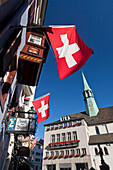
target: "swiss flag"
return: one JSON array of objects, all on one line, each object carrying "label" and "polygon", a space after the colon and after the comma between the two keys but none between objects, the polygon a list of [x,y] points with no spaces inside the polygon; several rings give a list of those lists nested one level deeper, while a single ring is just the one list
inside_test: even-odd
[{"label": "swiss flag", "polygon": [[50,113],[50,102],[49,97],[50,99],[50,93],[36,100],[32,101],[34,107],[36,112],[37,112],[37,123],[39,123],[45,120],[49,117]]},{"label": "swiss flag", "polygon": [[82,40],[78,34],[75,26],[57,26],[55,27],[51,27],[51,31],[47,31],[47,33],[54,51],[56,57],[57,65],[59,76],[61,80],[65,78],[78,70],[84,65],[90,56],[90,55],[94,53],[92,49],[87,46]]}]

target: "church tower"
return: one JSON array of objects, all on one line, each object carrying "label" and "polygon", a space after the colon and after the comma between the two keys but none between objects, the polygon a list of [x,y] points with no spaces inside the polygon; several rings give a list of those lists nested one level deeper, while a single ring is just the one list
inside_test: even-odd
[{"label": "church tower", "polygon": [[86,113],[88,115],[91,117],[92,116],[96,116],[98,114],[99,110],[95,101],[92,91],[89,86],[87,82],[83,73],[82,71],[83,83],[83,94],[85,103]]}]

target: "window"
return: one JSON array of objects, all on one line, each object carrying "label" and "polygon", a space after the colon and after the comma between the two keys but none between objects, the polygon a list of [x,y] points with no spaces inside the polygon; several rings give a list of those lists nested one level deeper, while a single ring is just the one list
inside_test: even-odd
[{"label": "window", "polygon": [[59,156],[59,151],[56,151],[56,156]]},{"label": "window", "polygon": [[66,141],[65,133],[62,133],[62,141]]},{"label": "window", "polygon": [[50,126],[47,126],[47,130],[51,129],[50,128]]},{"label": "window", "polygon": [[74,120],[73,125],[76,125],[76,121],[75,122]]},{"label": "window", "polygon": [[53,124],[51,127],[51,130],[55,129],[54,128]]},{"label": "window", "polygon": [[67,123],[64,123],[64,127],[67,127]]},{"label": "window", "polygon": [[80,154],[80,149],[76,149],[76,154]]},{"label": "window", "polygon": [[86,154],[86,148],[82,148],[82,154]]},{"label": "window", "polygon": [[54,143],[55,141],[55,135],[52,135],[51,138],[51,142]]},{"label": "window", "polygon": [[57,134],[57,142],[60,142],[60,134]]},{"label": "window", "polygon": [[36,162],[40,162],[40,159],[38,158],[35,159]]},{"label": "window", "polygon": [[40,153],[38,152],[36,152],[36,155],[40,156]]},{"label": "window", "polygon": [[96,131],[96,134],[100,134],[99,129],[96,125],[95,127]]},{"label": "window", "polygon": [[71,132],[66,133],[68,134],[68,141],[72,140],[71,139]]},{"label": "window", "polygon": [[64,155],[64,151],[61,151],[61,155],[65,156]]},{"label": "window", "polygon": [[75,130],[73,133],[73,140],[77,140],[77,132]]},{"label": "window", "polygon": [[66,155],[69,155],[69,150],[66,150]]},{"label": "window", "polygon": [[75,154],[75,152],[73,148],[71,151],[71,154]]},{"label": "window", "polygon": [[62,128],[63,126],[63,124],[59,124],[59,127]]},{"label": "window", "polygon": [[55,129],[58,129],[58,125],[59,124],[55,125]]},{"label": "window", "polygon": [[51,152],[51,156],[54,156],[54,152],[52,150]]},{"label": "window", "polygon": [[104,149],[105,155],[109,155],[108,151],[106,147],[104,147]]},{"label": "window", "polygon": [[39,146],[41,145],[36,146],[38,147],[38,149],[42,148]]},{"label": "window", "polygon": [[49,152],[46,152],[46,156],[49,156]]},{"label": "window", "polygon": [[38,166],[36,166],[36,170],[38,170]]},{"label": "window", "polygon": [[99,149],[95,148],[95,155],[96,155],[100,154],[98,152],[98,150]]},{"label": "window", "polygon": [[72,126],[72,122],[69,122],[69,126]]}]

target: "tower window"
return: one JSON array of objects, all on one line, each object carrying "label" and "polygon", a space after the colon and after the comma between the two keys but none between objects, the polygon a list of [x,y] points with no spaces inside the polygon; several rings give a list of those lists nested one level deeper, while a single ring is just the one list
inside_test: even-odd
[{"label": "tower window", "polygon": [[106,147],[104,147],[104,149],[105,155],[109,155],[108,151]]}]

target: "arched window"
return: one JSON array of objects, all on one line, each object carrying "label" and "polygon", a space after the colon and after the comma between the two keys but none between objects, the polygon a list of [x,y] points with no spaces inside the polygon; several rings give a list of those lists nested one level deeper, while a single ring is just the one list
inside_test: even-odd
[{"label": "arched window", "polygon": [[95,130],[96,128],[96,133],[99,134],[100,134],[99,129],[96,125]]},{"label": "arched window", "polygon": [[99,149],[95,148],[95,154],[98,155],[99,153],[98,154],[98,150]]},{"label": "arched window", "polygon": [[104,147],[104,149],[105,155],[109,155],[108,151],[106,147]]}]

